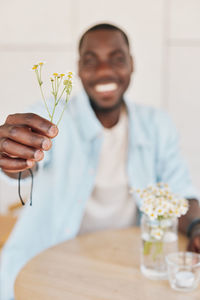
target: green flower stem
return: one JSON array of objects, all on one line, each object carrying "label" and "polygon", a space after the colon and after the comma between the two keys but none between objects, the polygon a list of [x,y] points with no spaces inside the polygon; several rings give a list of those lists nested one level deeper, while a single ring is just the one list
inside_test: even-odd
[{"label": "green flower stem", "polygon": [[59,92],[60,85],[62,81],[62,76],[58,81],[58,90]]},{"label": "green flower stem", "polygon": [[152,246],[152,242],[146,241],[144,242],[143,253],[145,255],[149,255],[151,251]]},{"label": "green flower stem", "polygon": [[51,81],[52,87],[52,93],[55,97],[55,93],[53,81]]},{"label": "green flower stem", "polygon": [[41,83],[39,75],[38,70],[38,69],[35,70],[35,71],[38,83],[39,83],[40,86]]},{"label": "green flower stem", "polygon": [[64,92],[65,90],[66,92],[66,88],[64,88],[60,96],[57,100],[56,105],[58,105],[59,101],[60,101],[62,96]]},{"label": "green flower stem", "polygon": [[67,105],[69,98],[70,95],[67,95],[65,102],[65,104],[62,112],[58,121],[56,125],[58,126],[61,120]]},{"label": "green flower stem", "polygon": [[58,90],[58,79],[56,76],[55,81],[55,98],[57,98]]},{"label": "green flower stem", "polygon": [[155,241],[151,242],[149,241],[145,241],[144,244],[143,250],[143,254],[146,255],[146,256],[151,254],[152,248],[156,247],[155,248],[155,249],[153,253],[152,254],[153,260],[155,261],[158,255],[162,253],[163,251],[163,242],[161,241]]},{"label": "green flower stem", "polygon": [[50,119],[51,119],[51,115],[46,102],[43,92],[41,84],[39,84],[42,97],[47,111]]},{"label": "green flower stem", "polygon": [[153,260],[155,261],[158,255],[162,253],[163,251],[163,242],[161,241],[157,241],[155,244],[155,250],[153,254]]},{"label": "green flower stem", "polygon": [[57,104],[56,105],[57,102],[57,98],[55,94],[54,97],[54,106],[53,110],[50,121],[53,122],[53,118],[55,113],[55,111]]}]

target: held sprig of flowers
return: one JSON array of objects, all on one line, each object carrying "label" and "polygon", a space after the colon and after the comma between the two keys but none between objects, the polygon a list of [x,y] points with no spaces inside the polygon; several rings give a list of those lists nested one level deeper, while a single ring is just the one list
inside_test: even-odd
[{"label": "held sprig of flowers", "polygon": [[57,73],[53,73],[52,77],[50,77],[51,85],[51,92],[53,96],[54,100],[53,109],[51,112],[47,104],[47,102],[44,95],[43,88],[42,73],[42,69],[44,64],[43,62],[39,62],[38,64],[33,65],[32,69],[35,71],[37,81],[39,85],[40,91],[50,120],[52,123],[54,117],[56,108],[60,101],[64,101],[64,106],[56,125],[58,126],[61,120],[65,110],[71,94],[73,85],[73,72],[68,72],[67,74],[61,73],[62,74]]},{"label": "held sprig of flowers", "polygon": [[[52,77],[50,78],[51,84],[51,92],[54,98],[53,109],[50,110],[44,95],[43,91],[42,70],[44,63],[40,62],[34,65],[33,64],[32,70],[34,70],[40,90],[45,106],[47,112],[50,120],[52,123],[54,117],[56,108],[60,101],[64,102],[63,108],[59,117],[56,125],[58,126],[61,120],[69,100],[70,95],[72,91],[73,81],[73,73],[69,71],[66,75],[62,73],[63,74],[54,73]],[[23,172],[19,172],[18,183],[18,192],[22,205],[26,205],[22,198],[20,189],[21,173]],[[28,169],[30,173],[31,177],[31,184],[30,201],[30,205],[32,205],[32,201],[33,181],[33,173],[31,169]]]},{"label": "held sprig of flowers", "polygon": [[143,200],[142,202],[141,211],[147,215],[151,220],[160,220],[170,218],[179,217],[182,215],[186,214],[186,213],[188,209],[188,200],[185,199],[171,192],[171,191],[168,185],[163,183],[159,183],[155,185],[156,186],[152,185],[148,186],[146,189],[142,190],[137,190],[141,199]]}]

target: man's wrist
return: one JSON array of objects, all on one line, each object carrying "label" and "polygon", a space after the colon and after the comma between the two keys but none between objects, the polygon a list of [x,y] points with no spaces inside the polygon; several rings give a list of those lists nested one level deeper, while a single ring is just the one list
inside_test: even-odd
[{"label": "man's wrist", "polygon": [[[6,172],[2,170],[3,173],[7,176],[13,179],[18,179],[19,175],[19,172],[13,173]],[[21,179],[25,179],[29,177],[30,177],[30,173],[29,170],[24,170],[26,171],[22,171],[21,174]],[[35,164],[31,169],[33,173],[37,172],[38,168],[38,164],[36,162]]]},{"label": "man's wrist", "polygon": [[187,236],[190,238],[192,238],[197,235],[200,234],[200,218],[196,218],[198,219],[194,219],[190,224],[188,227],[187,232]]}]

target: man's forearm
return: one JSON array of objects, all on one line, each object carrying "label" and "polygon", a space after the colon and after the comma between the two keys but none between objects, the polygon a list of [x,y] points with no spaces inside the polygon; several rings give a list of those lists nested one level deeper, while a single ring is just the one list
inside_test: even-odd
[{"label": "man's forearm", "polygon": [[[196,219],[200,218],[200,208],[199,201],[195,199],[189,199],[189,209],[186,215],[181,216],[179,220],[179,229],[182,233],[187,234],[187,233],[190,223]],[[197,229],[200,230],[200,224],[197,224],[194,229],[197,230]]]}]

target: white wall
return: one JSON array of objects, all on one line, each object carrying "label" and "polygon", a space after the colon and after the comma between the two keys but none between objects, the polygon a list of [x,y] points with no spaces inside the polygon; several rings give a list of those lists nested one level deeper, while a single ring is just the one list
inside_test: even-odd
[{"label": "white wall", "polygon": [[168,82],[166,107],[172,116],[180,132],[183,152],[189,164],[194,183],[200,188],[200,141],[198,137],[198,131],[200,127],[200,120],[199,116],[200,108],[200,0],[171,0],[169,10],[168,41],[167,39],[168,57],[167,55],[168,66],[166,69]]},{"label": "white wall", "polygon": [[[129,93],[135,101],[167,109],[172,116],[180,132],[183,152],[188,161],[194,182],[200,189],[200,161],[199,157],[200,143],[197,134],[200,123],[198,116],[200,105],[200,89],[199,85],[200,71],[200,0],[126,0],[119,2],[112,0],[60,0],[54,1],[42,0],[19,0],[15,1],[9,0],[0,2],[0,80],[1,84],[0,95],[1,103],[0,120],[1,124],[8,113],[22,110],[24,106],[31,104],[40,98],[39,91],[31,67],[36,62],[41,60],[47,63],[45,67],[47,74],[57,71],[64,72],[69,69],[76,70],[77,52],[76,48],[79,36],[89,26],[102,21],[111,22],[120,26],[128,33],[130,39],[135,60],[135,73]],[[0,211],[4,211],[6,203],[17,200],[16,188],[9,190],[0,180]]]}]

